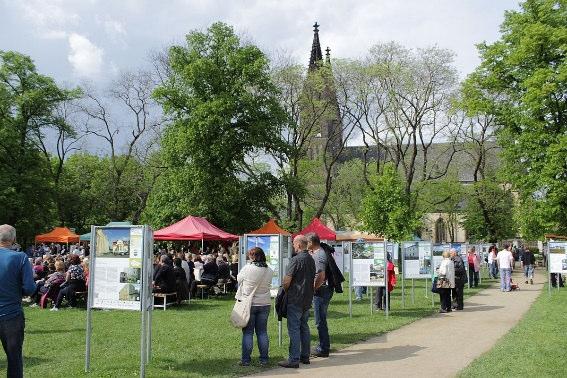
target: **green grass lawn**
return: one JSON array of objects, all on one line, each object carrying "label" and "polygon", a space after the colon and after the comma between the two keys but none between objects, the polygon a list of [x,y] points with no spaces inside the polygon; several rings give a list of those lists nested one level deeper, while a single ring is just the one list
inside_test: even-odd
[{"label": "green grass lawn", "polygon": [[[153,330],[152,359],[146,370],[148,377],[164,377],[239,376],[263,370],[257,364],[258,356],[256,346],[253,355],[253,367],[239,367],[241,331],[232,327],[228,321],[233,302],[232,296],[228,295],[224,298],[198,299],[179,307],[172,307],[166,311],[158,310],[153,311]],[[69,377],[84,376],[86,309],[66,309],[56,312],[34,308],[26,308],[26,332],[24,350],[25,375],[31,377]],[[411,304],[409,288],[407,292],[406,308],[401,307],[401,288],[395,288],[392,298],[392,311],[388,320],[382,312],[370,314],[370,303],[367,296],[362,302],[353,302],[353,317],[349,319],[348,306],[348,291],[333,297],[329,310],[329,325],[333,349],[339,349],[351,344],[400,327],[437,311],[431,304],[431,292],[427,291],[429,298],[425,297],[424,281],[415,280],[414,304]],[[93,312],[92,356],[90,377],[139,376],[140,313],[121,311],[97,311]],[[279,348],[277,320],[271,313],[269,324],[271,366],[276,366],[278,361],[287,357],[288,338],[284,318],[283,325],[283,344]],[[6,363],[4,354],[0,353],[0,376],[5,374]],[[317,336],[311,315],[310,322],[313,341]],[[471,294],[478,290],[466,290]],[[436,303],[438,307],[438,296],[435,295]]]},{"label": "green grass lawn", "polygon": [[567,290],[553,291],[550,298],[545,287],[541,294],[521,321],[489,351],[477,359],[460,373],[459,377],[564,377],[567,373],[567,360],[564,355],[567,344],[566,330],[567,328],[567,317],[565,313],[567,300]]}]

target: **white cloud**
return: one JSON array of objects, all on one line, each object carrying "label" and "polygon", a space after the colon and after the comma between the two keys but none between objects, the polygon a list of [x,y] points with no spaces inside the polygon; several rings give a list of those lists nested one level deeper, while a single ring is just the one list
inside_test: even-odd
[{"label": "white cloud", "polygon": [[95,19],[97,24],[103,27],[106,34],[111,41],[125,45],[126,45],[125,38],[127,34],[126,29],[124,23],[116,20],[108,16],[106,16],[103,18],[97,15],[96,14]]},{"label": "white cloud", "polygon": [[24,19],[31,23],[36,34],[45,39],[62,39],[68,36],[67,28],[78,25],[81,19],[79,15],[73,12],[59,0],[52,1],[36,0],[17,2],[23,14]]},{"label": "white cloud", "polygon": [[71,64],[76,75],[83,77],[93,77],[98,75],[101,71],[103,64],[103,60],[104,50],[92,43],[89,39],[82,35],[75,33],[71,33],[68,38],[70,49],[68,60]]}]

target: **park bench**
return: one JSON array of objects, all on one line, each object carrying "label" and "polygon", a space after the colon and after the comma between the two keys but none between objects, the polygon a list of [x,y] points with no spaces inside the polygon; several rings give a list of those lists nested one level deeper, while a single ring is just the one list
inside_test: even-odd
[{"label": "park bench", "polygon": [[[177,294],[176,292],[173,292],[169,293],[153,293],[154,304],[153,305],[154,308],[161,308],[165,311],[168,305],[170,306],[176,303]],[[156,298],[160,298],[162,302],[162,304],[156,304]]]}]

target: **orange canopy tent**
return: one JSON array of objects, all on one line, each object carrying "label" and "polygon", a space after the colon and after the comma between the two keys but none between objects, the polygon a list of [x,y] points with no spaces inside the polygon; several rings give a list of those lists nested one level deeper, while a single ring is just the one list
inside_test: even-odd
[{"label": "orange canopy tent", "polygon": [[267,223],[260,228],[256,230],[250,232],[247,234],[254,235],[287,235],[287,236],[291,235],[291,234],[283,229],[278,225],[274,219],[270,219]]},{"label": "orange canopy tent", "polygon": [[74,233],[66,227],[57,227],[49,233],[38,235],[34,238],[36,243],[40,242],[63,243],[72,243],[79,242],[80,236]]}]

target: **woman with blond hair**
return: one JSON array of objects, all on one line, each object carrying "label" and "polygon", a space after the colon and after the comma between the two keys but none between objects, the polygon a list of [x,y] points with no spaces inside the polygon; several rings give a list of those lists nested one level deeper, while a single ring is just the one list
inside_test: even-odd
[{"label": "woman with blond hair", "polygon": [[451,289],[455,288],[455,275],[454,264],[450,257],[450,250],[445,250],[442,255],[443,259],[437,271],[437,287],[439,291],[440,299],[440,313],[446,313],[452,311],[451,306]]}]

